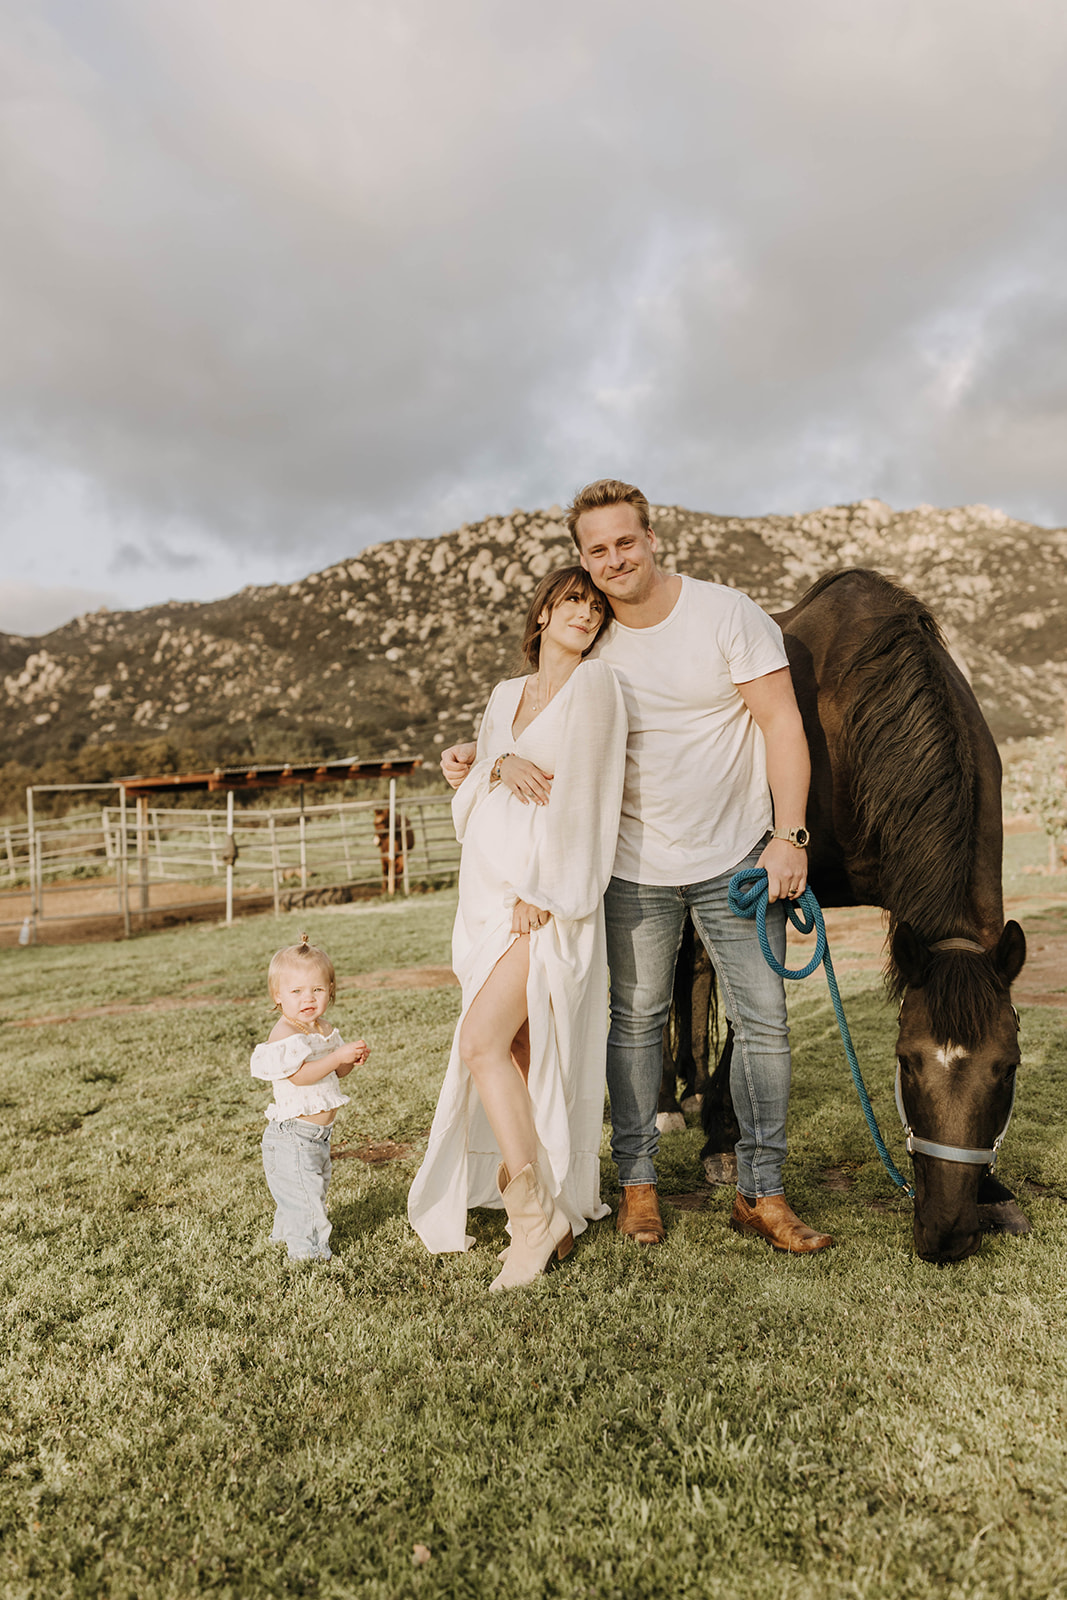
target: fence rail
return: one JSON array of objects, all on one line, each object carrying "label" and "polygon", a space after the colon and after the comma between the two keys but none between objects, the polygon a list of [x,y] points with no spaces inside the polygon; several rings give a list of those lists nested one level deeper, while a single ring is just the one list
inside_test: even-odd
[{"label": "fence rail", "polygon": [[165,907],[197,908],[225,901],[226,921],[232,921],[235,897],[272,899],[277,914],[295,893],[379,886],[385,894],[408,893],[412,884],[450,879],[458,870],[459,855],[448,796],[398,797],[392,780],[388,799],[235,812],[231,791],[224,811],[155,806],[143,795],[129,805],[121,785],[91,786],[109,791],[96,810],[81,810],[58,819],[35,816],[34,791],[28,791],[27,823],[5,826],[0,840],[0,928],[19,926],[21,942],[35,942],[42,924],[119,916],[126,932]]}]

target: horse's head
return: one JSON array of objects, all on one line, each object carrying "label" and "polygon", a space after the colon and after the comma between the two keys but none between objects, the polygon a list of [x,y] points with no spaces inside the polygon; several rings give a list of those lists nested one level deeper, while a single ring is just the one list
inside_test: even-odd
[{"label": "horse's head", "polygon": [[[1018,1022],[1009,991],[1025,960],[1025,937],[1017,922],[1008,921],[994,949],[984,951],[970,940],[921,941],[906,922],[896,926],[890,955],[902,996],[897,1047],[902,1115],[914,1138],[914,1242],[921,1258],[940,1264],[962,1260],[976,1251],[980,1242],[977,1194],[979,1179],[994,1147],[1010,1116],[1019,1059]],[[925,1144],[945,1149],[944,1155],[922,1150]]]}]

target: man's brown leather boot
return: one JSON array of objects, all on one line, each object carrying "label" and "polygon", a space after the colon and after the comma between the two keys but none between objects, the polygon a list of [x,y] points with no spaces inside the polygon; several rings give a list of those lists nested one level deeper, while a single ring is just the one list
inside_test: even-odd
[{"label": "man's brown leather boot", "polygon": [[658,1203],[656,1187],[651,1184],[623,1185],[616,1225],[617,1231],[644,1245],[657,1245],[663,1242],[665,1233]]},{"label": "man's brown leather boot", "polygon": [[751,1204],[738,1191],[728,1225],[734,1230],[745,1235],[761,1237],[776,1249],[792,1253],[812,1253],[832,1246],[832,1236],[815,1231],[801,1222],[782,1195],[764,1197]]}]

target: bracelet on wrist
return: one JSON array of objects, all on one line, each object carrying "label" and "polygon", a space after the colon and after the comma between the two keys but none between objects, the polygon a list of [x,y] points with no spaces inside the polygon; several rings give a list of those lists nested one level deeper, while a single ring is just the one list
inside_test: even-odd
[{"label": "bracelet on wrist", "polygon": [[501,767],[503,760],[507,759],[511,752],[506,752],[497,758],[492,767],[490,773],[490,784],[498,783],[501,779]]}]

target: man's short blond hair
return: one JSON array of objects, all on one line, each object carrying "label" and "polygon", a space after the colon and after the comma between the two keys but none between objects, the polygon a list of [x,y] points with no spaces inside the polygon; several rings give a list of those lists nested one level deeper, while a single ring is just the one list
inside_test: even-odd
[{"label": "man's short blond hair", "polygon": [[650,528],[650,509],[648,500],[639,488],[620,480],[602,479],[594,482],[579,490],[566,512],[566,523],[579,554],[581,550],[577,529],[579,519],[584,512],[620,504],[631,504],[635,510],[645,532]]}]

